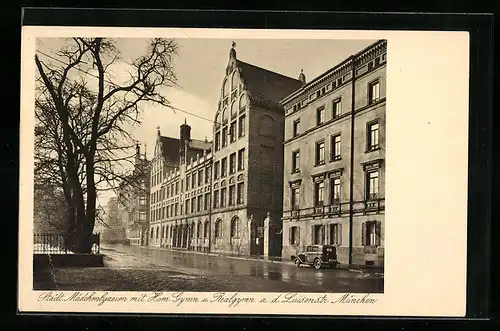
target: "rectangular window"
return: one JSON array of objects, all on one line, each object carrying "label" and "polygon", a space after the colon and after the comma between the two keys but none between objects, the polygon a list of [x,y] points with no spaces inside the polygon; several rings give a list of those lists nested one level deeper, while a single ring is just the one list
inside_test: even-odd
[{"label": "rectangular window", "polygon": [[323,139],[322,141],[316,142],[316,148],[315,159],[316,163],[314,164],[318,165],[323,164],[325,160],[324,158],[325,144]]},{"label": "rectangular window", "polygon": [[198,212],[202,211],[203,201],[202,202],[203,196],[199,195],[201,196],[198,196],[197,201],[197,210]]},{"label": "rectangular window", "polygon": [[226,147],[227,145],[227,135],[228,137],[227,127],[225,127],[224,129],[223,127],[222,134],[222,147]]},{"label": "rectangular window", "polygon": [[379,175],[378,171],[370,171],[372,172],[367,172],[367,184],[366,182],[367,189],[366,187],[367,195],[367,200],[373,200],[378,198],[379,188]]},{"label": "rectangular window", "polygon": [[204,210],[208,210],[210,201],[210,194],[208,193],[205,194],[204,203]]},{"label": "rectangular window", "polygon": [[236,141],[236,121],[233,121],[230,125],[230,142],[232,142]]},{"label": "rectangular window", "polygon": [[225,177],[227,174],[227,158],[223,158],[221,162],[221,177]]},{"label": "rectangular window", "polygon": [[335,205],[333,204],[338,204],[340,201],[340,178],[332,178],[330,182],[330,204]]},{"label": "rectangular window", "polygon": [[380,246],[381,236],[381,223],[376,221],[369,221],[365,223],[364,223],[362,236],[363,244],[363,245],[368,246]]},{"label": "rectangular window", "polygon": [[244,194],[244,183],[238,183],[237,188],[237,204],[243,204],[244,202],[243,198]]},{"label": "rectangular window", "polygon": [[189,212],[189,200],[185,200],[185,213],[188,214]]},{"label": "rectangular window", "polygon": [[324,122],[324,106],[318,108],[316,112],[316,124],[319,125],[323,124]]},{"label": "rectangular window", "polygon": [[220,132],[217,132],[215,135],[215,140],[214,138],[215,144],[215,149],[216,151],[220,150],[220,140],[221,136]]},{"label": "rectangular window", "polygon": [[230,159],[229,172],[230,174],[234,174],[236,171],[236,153],[232,153],[230,156],[229,161]]},{"label": "rectangular window", "polygon": [[339,134],[332,136],[331,147],[331,159],[332,161],[341,159],[341,135]]},{"label": "rectangular window", "polygon": [[184,190],[184,180],[181,180],[181,186],[180,184],[181,194]]},{"label": "rectangular window", "polygon": [[211,168],[209,167],[207,167],[205,173],[205,182],[208,183],[210,182],[211,170]]},{"label": "rectangular window", "polygon": [[238,136],[241,137],[245,136],[245,115],[244,115],[239,118],[238,129]]},{"label": "rectangular window", "polygon": [[227,190],[226,188],[222,188],[221,191],[220,201],[220,205],[221,207],[225,207],[226,206],[227,196]]},{"label": "rectangular window", "polygon": [[315,183],[315,194],[314,196],[315,206],[321,206],[323,205],[324,181],[320,181]]},{"label": "rectangular window", "polygon": [[204,175],[203,169],[200,169],[198,173],[198,184],[199,186],[203,185],[203,180],[204,178],[203,173]]},{"label": "rectangular window", "polygon": [[242,149],[238,151],[238,169],[239,171],[244,169],[245,167],[245,149]]},{"label": "rectangular window", "polygon": [[300,151],[298,150],[292,152],[292,172],[299,172],[300,170]]},{"label": "rectangular window", "polygon": [[291,200],[291,204],[292,210],[297,210],[299,209],[300,201],[300,189],[299,187],[296,187],[292,188]]},{"label": "rectangular window", "polygon": [[179,181],[175,182],[175,194],[177,195],[179,192],[179,182],[177,182]]},{"label": "rectangular window", "polygon": [[379,148],[379,124],[378,122],[368,123],[368,127],[367,134],[368,134],[367,139],[367,149],[368,151],[375,150]]},{"label": "rectangular window", "polygon": [[146,205],[146,196],[142,195],[139,197],[139,204],[142,206]]},{"label": "rectangular window", "polygon": [[293,137],[295,137],[300,133],[299,129],[300,131],[300,119],[293,121]]},{"label": "rectangular window", "polygon": [[188,176],[190,175],[186,176],[186,190],[187,192],[190,188],[190,176]]},{"label": "rectangular window", "polygon": [[139,220],[142,221],[146,221],[146,212],[144,211],[140,211],[139,214]]},{"label": "rectangular window", "polygon": [[192,183],[191,188],[195,188],[196,186],[196,175],[194,172],[192,175]]},{"label": "rectangular window", "polygon": [[178,216],[179,207],[179,203],[175,203],[175,214],[173,215]]},{"label": "rectangular window", "polygon": [[369,84],[369,104],[373,103],[379,100],[380,98],[380,85],[378,80]]},{"label": "rectangular window", "polygon": [[335,118],[339,117],[342,113],[342,103],[340,98],[333,101],[333,118]]},{"label": "rectangular window", "polygon": [[220,174],[219,172],[220,170],[220,161],[218,161],[214,163],[214,178],[215,180],[219,178]]},{"label": "rectangular window", "polygon": [[300,241],[299,234],[299,228],[296,226],[294,226],[289,228],[290,232],[289,244],[292,245],[299,245]]},{"label": "rectangular window", "polygon": [[236,189],[235,185],[231,185],[230,187],[229,185],[229,206],[231,206],[235,205],[236,199]]},{"label": "rectangular window", "polygon": [[342,237],[341,224],[335,223],[337,224],[331,224],[330,227],[330,245],[341,245],[342,243]]},{"label": "rectangular window", "polygon": [[180,215],[183,215],[184,213],[184,205],[182,204],[180,204]]},{"label": "rectangular window", "polygon": [[312,234],[313,238],[312,239],[313,244],[317,245],[321,245],[324,244],[324,226],[322,225],[313,225]]},{"label": "rectangular window", "polygon": [[196,211],[196,200],[197,199],[193,198],[191,200],[191,213],[197,212]]},{"label": "rectangular window", "polygon": [[214,192],[214,208],[219,208],[220,198],[220,190],[219,192],[218,190]]}]

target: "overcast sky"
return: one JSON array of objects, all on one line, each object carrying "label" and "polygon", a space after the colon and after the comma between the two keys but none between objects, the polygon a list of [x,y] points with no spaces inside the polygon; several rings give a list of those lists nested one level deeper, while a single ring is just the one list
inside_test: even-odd
[{"label": "overcast sky", "polygon": [[[178,39],[178,54],[175,60],[175,73],[178,79],[178,87],[167,90],[166,94],[173,106],[207,119],[205,120],[180,112],[149,105],[145,105],[142,125],[133,130],[133,136],[142,143],[141,151],[144,151],[144,144],[147,144],[147,154],[150,159],[156,139],[156,127],[160,126],[161,135],[179,137],[179,127],[185,120],[192,127],[191,134],[194,139],[212,139],[212,121],[215,114],[231,46],[233,40],[225,39]],[[243,61],[296,79],[302,68],[308,82],[337,64],[349,56],[376,41],[374,40],[275,40],[235,39],[237,58]],[[117,40],[116,46],[122,52],[122,57],[130,62],[145,52],[147,39],[122,38]],[[44,39],[37,40],[37,50],[54,55],[61,45],[61,38]],[[100,198],[100,203],[104,205],[112,193],[108,193]]]}]

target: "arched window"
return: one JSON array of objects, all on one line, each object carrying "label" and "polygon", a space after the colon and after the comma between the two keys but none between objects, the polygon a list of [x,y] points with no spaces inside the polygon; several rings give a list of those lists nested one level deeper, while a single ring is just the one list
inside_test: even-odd
[{"label": "arched window", "polygon": [[260,135],[269,136],[273,136],[277,133],[275,131],[276,127],[276,123],[274,119],[271,117],[266,115],[262,117],[261,116],[260,122],[259,133]]},{"label": "arched window", "polygon": [[246,107],[247,105],[247,96],[246,94],[242,94],[240,97],[239,102],[239,108],[242,109]]},{"label": "arched window", "polygon": [[198,238],[202,238],[202,224],[200,220],[197,225],[197,236]]},{"label": "arched window", "polygon": [[234,101],[231,106],[231,117],[235,116],[237,113],[237,103],[238,102]]},{"label": "arched window", "polygon": [[226,121],[228,118],[228,109],[226,108],[224,108],[222,114],[222,121]]},{"label": "arched window", "polygon": [[195,238],[195,224],[196,223],[192,222],[190,228],[190,230],[191,238]]},{"label": "arched window", "polygon": [[209,236],[209,222],[207,219],[204,224],[204,238],[208,238]]},{"label": "arched window", "polygon": [[164,227],[163,225],[162,230],[162,234],[161,232],[162,236],[160,237],[166,237],[165,225]]},{"label": "arched window", "polygon": [[160,231],[159,227],[156,227],[156,239],[158,239],[159,235],[159,229]]},{"label": "arched window", "polygon": [[231,222],[231,238],[235,238],[239,237],[239,231],[240,221],[238,217],[237,216],[233,218]]},{"label": "arched window", "polygon": [[221,238],[222,236],[222,220],[220,219],[218,219],[215,224],[215,237],[217,238]]},{"label": "arched window", "polygon": [[152,227],[150,235],[151,237],[152,240],[154,235],[154,230]]},{"label": "arched window", "polygon": [[223,88],[223,97],[226,97],[229,93],[230,86],[229,85],[229,79],[227,79],[224,81]]},{"label": "arched window", "polygon": [[236,71],[235,70],[232,76],[231,84],[231,88],[234,89],[238,86],[239,80],[238,72]]}]

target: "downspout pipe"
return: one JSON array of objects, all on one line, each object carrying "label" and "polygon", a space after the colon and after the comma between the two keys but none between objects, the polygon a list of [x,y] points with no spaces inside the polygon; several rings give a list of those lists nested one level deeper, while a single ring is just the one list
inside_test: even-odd
[{"label": "downspout pipe", "polygon": [[357,57],[354,55],[351,56],[352,68],[352,77],[351,82],[352,86],[351,109],[351,123],[350,160],[350,177],[349,182],[350,186],[349,209],[349,251],[348,260],[349,266],[353,266],[353,218],[354,196],[354,162],[355,130],[355,97],[356,65],[356,61]]}]

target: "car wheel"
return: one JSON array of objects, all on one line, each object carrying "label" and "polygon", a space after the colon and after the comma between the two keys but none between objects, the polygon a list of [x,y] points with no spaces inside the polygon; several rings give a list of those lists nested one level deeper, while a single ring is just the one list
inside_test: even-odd
[{"label": "car wheel", "polygon": [[316,260],[315,258],[313,265],[315,269],[320,269],[322,266],[321,260],[317,258]]},{"label": "car wheel", "polygon": [[298,267],[302,264],[301,263],[299,259],[297,257],[294,261],[295,266]]}]

